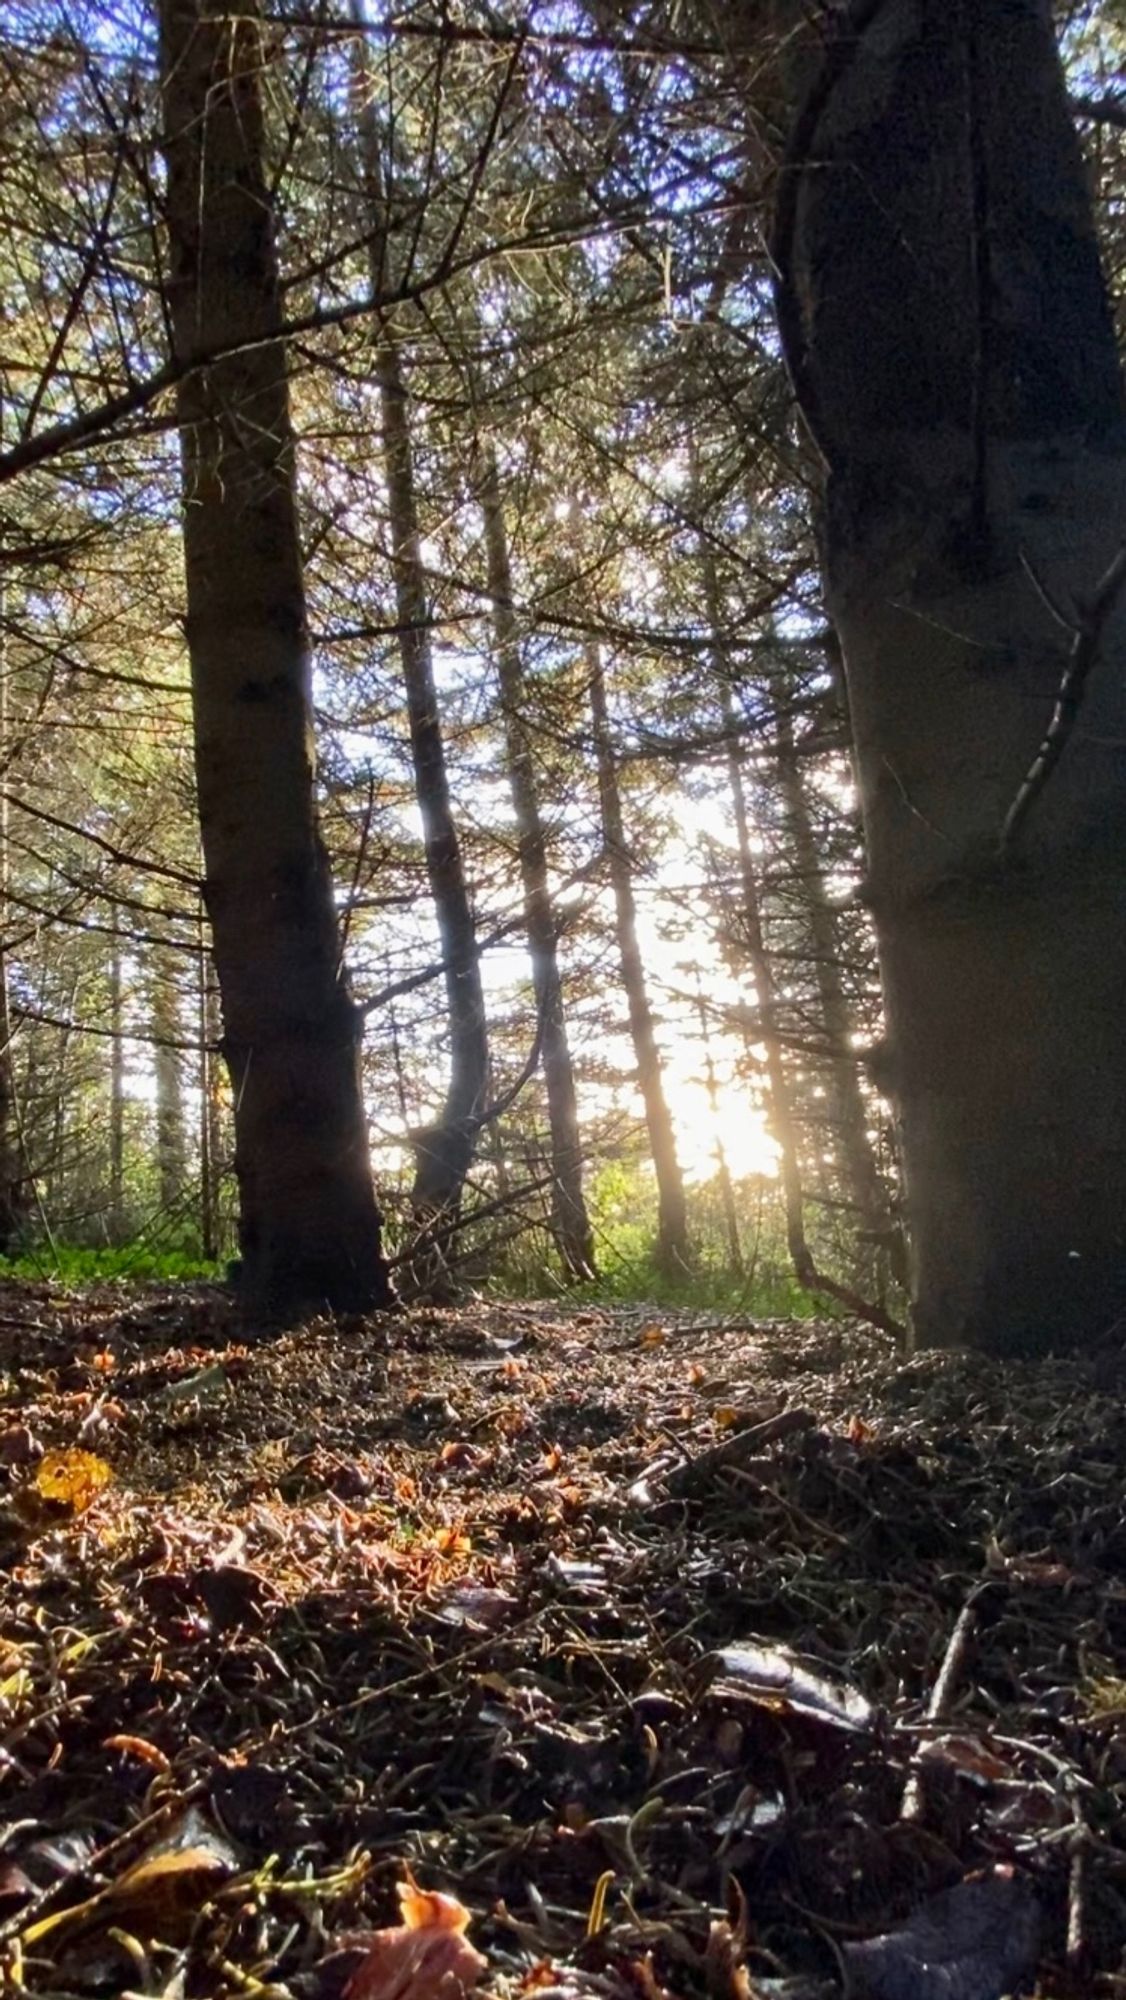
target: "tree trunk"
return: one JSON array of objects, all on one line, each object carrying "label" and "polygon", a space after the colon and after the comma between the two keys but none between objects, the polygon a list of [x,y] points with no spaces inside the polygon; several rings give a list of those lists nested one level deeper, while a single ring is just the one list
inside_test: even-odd
[{"label": "tree trunk", "polygon": [[[10,1003],[7,940],[11,859],[8,789],[11,729],[10,668],[7,639],[6,582],[2,522],[0,522],[0,1256],[15,1252],[24,1214],[24,1173]],[[4,410],[0,403],[0,445],[5,437]]]},{"label": "tree trunk", "polygon": [[109,1203],[108,1230],[110,1242],[118,1246],[126,1240],[125,1180],[125,1062],[124,983],[121,941],[114,914],[109,973],[110,1052],[109,1103]]},{"label": "tree trunk", "polygon": [[[1126,438],[1121,381],[1085,179],[1045,0],[888,0],[809,80],[780,187],[775,239],[782,335],[808,423],[829,469],[822,525],[829,603],[843,645],[885,993],[890,1078],[896,1102],[910,1216],[915,1324],[919,1339],[1015,1351],[1080,1344],[1119,1322],[1126,1307],[1126,925],[1125,677],[1121,669],[1122,606],[1091,604],[1126,536]],[[1007,835],[1002,832],[1048,732],[1061,756],[1046,759]]]},{"label": "tree trunk", "polygon": [[216,1177],[219,1171],[214,1140],[214,1079],[212,1075],[212,1049],[210,1045],[210,1009],[208,1005],[208,949],[202,921],[200,917],[200,940],[196,954],[196,1031],[200,1045],[200,1119],[198,1123],[198,1141],[200,1145],[200,1249],[212,1265],[218,1257],[218,1205],[216,1201]]},{"label": "tree trunk", "polygon": [[719,1135],[721,1107],[719,1087],[711,1051],[707,1006],[697,970],[697,1012],[704,1063],[704,1083],[713,1125],[717,1135],[714,1149],[722,1210],[727,1241],[729,1275],[742,1280],[745,1271],[733,1185],[725,1148]]},{"label": "tree trunk", "polygon": [[837,1163],[864,1239],[887,1252],[893,1273],[901,1283],[906,1278],[900,1232],[893,1224],[869,1131],[869,1113],[861,1090],[858,1061],[852,1043],[855,1021],[842,976],[842,946],[837,918],[828,897],[794,737],[792,716],[783,704],[777,712],[777,771],[787,830],[800,884],[800,900],[807,917],[822,1021],[831,1057],[830,1087]]},{"label": "tree trunk", "polygon": [[154,1040],[153,1053],[156,1093],[156,1146],[161,1208],[167,1213],[176,1210],[182,1198],[186,1169],[186,1143],[180,1050],[176,1045],[183,1036],[178,990],[169,954],[158,947],[153,950],[150,996],[150,1021]]},{"label": "tree trunk", "polygon": [[[757,1000],[758,1036],[765,1052],[767,1129],[777,1144],[788,1250],[799,1283],[812,1286],[818,1275],[804,1229],[804,1196],[793,1102],[777,1021],[778,1005],[774,969],[766,944],[761,899],[750,826],[737,717],[728,674],[721,670],[719,677],[728,774],[736,836],[743,936]],[[708,566],[705,560],[705,592],[712,631],[717,632],[718,598],[708,582]]]},{"label": "tree trunk", "polygon": [[423,825],[426,865],[444,963],[450,1038],[450,1074],[440,1118],[415,1139],[417,1161],[411,1202],[419,1222],[455,1214],[478,1141],[487,1090],[488,1052],[485,1009],[476,932],[450,796],[429,629],[429,612],[417,512],[405,391],[398,350],[390,336],[380,338],[376,358],[376,375],[380,391],[401,660],[406,690],[416,796]]},{"label": "tree trunk", "polygon": [[[440,1243],[442,1231],[431,1226],[454,1218],[480,1134],[488,1081],[487,1027],[476,931],[450,795],[429,625],[429,607],[416,493],[406,385],[399,349],[390,326],[377,324],[374,367],[380,402],[400,658],[406,693],[416,797],[423,826],[426,867],[443,956],[450,1035],[450,1075],[440,1118],[415,1137],[415,1172],[411,1205],[426,1242]],[[357,106],[362,147],[372,292],[376,297],[385,284],[385,205],[374,97],[362,34],[357,41]]]},{"label": "tree trunk", "polygon": [[550,892],[546,841],[539,806],[531,733],[526,718],[526,688],[514,602],[507,532],[494,448],[487,442],[482,446],[480,495],[484,522],[488,575],[510,790],[514,813],[528,943],[538,1018],[551,1144],[551,1202],[553,1231],[566,1278],[579,1281],[596,1275],[593,1235],[583,1195],[581,1142],[574,1074],[566,1030],[555,921]]},{"label": "tree trunk", "polygon": [[184,479],[184,538],[198,792],[206,882],[234,1102],[243,1286],[252,1303],[287,1313],[313,1301],[358,1308],[389,1302],[360,1079],[361,1024],[343,964],[332,878],[316,811],[310,656],[296,508],[294,452],[284,351],[272,206],[263,160],[262,72],[265,61],[257,0],[161,0],[162,59],[171,269],[168,293],[176,357],[242,342],[242,351],[183,377],[178,400]]},{"label": "tree trunk", "polygon": [[691,1261],[684,1182],[676,1147],[675,1132],[663,1085],[662,1068],[638,940],[630,854],[626,843],[616,760],[611,736],[602,653],[596,638],[589,638],[585,649],[604,838],[616,913],[617,941],[630,1030],[658,1191],[657,1263],[669,1276],[683,1275]]}]

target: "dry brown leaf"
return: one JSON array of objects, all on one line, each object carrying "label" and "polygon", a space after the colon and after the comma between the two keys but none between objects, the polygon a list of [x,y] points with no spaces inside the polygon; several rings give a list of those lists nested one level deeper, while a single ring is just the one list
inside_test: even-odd
[{"label": "dry brown leaf", "polygon": [[402,1924],[372,1934],[367,1955],[346,1986],[344,2000],[455,2000],[471,1991],[487,1968],[487,1961],[466,1939],[470,1913],[456,1898],[437,1892],[423,1891],[410,1877],[397,1888],[403,1919]]}]

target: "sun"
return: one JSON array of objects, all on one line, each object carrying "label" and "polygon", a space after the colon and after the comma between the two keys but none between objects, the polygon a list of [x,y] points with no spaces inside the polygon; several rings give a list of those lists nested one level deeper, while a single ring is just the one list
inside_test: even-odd
[{"label": "sun", "polygon": [[713,1111],[705,1084],[696,1078],[668,1078],[668,1099],[676,1131],[678,1154],[686,1181],[699,1184],[709,1181],[718,1170],[720,1147],[732,1178],[737,1181],[757,1174],[774,1179],[778,1170],[778,1147],[766,1128],[763,1116],[737,1083],[720,1083],[717,1104]]}]

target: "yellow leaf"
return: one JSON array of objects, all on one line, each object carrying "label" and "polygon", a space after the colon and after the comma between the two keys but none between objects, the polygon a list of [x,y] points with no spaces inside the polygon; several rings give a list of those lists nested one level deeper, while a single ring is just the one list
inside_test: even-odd
[{"label": "yellow leaf", "polygon": [[48,1452],[39,1463],[32,1481],[35,1491],[43,1501],[70,1514],[79,1514],[85,1511],[112,1480],[112,1470],[106,1462],[94,1454],[78,1449],[62,1449]]},{"label": "yellow leaf", "polygon": [[666,1337],[664,1328],[657,1323],[653,1322],[642,1327],[639,1334],[639,1344],[644,1348],[652,1348],[663,1344]]},{"label": "yellow leaf", "polygon": [[740,1412],[735,1406],[721,1405],[714,1410],[714,1418],[718,1428],[725,1430],[731,1429],[739,1417]]}]

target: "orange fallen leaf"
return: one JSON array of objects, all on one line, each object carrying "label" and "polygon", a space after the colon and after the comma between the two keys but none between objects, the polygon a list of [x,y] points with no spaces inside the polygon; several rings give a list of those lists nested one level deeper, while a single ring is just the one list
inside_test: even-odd
[{"label": "orange fallen leaf", "polygon": [[847,1429],[848,1441],[856,1445],[870,1442],[874,1435],[873,1427],[855,1413],[850,1419]]},{"label": "orange fallen leaf", "polygon": [[728,1405],[719,1405],[713,1413],[717,1428],[724,1430],[731,1430],[739,1418],[740,1411],[736,1406]]},{"label": "orange fallen leaf", "polygon": [[446,1526],[437,1531],[434,1540],[434,1544],[439,1554],[447,1557],[469,1553],[472,1548],[472,1539],[457,1526]]},{"label": "orange fallen leaf", "polygon": [[641,1328],[639,1335],[639,1344],[644,1348],[650,1348],[662,1345],[666,1337],[664,1328],[656,1322],[647,1324]]},{"label": "orange fallen leaf", "polygon": [[397,1889],[404,1922],[372,1934],[367,1955],[346,1986],[343,2000],[455,2000],[471,1991],[488,1967],[485,1958],[469,1943],[465,1934],[470,1920],[469,1912],[454,1896],[423,1890],[409,1877]]}]

